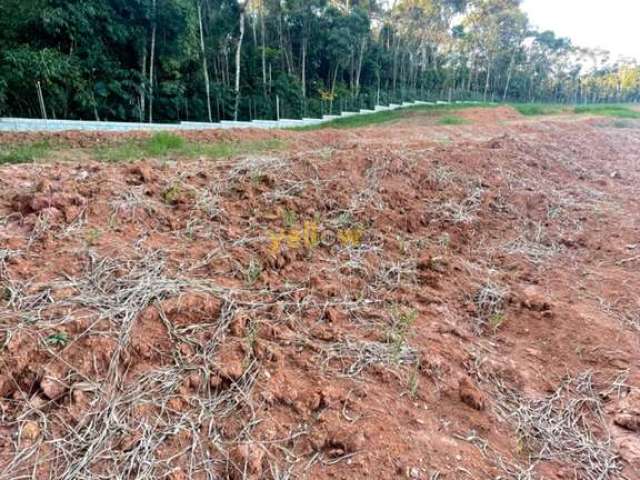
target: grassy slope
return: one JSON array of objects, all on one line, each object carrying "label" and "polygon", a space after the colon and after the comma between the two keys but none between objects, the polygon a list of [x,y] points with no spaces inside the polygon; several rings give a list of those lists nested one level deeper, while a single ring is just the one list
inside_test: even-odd
[{"label": "grassy slope", "polygon": [[276,139],[257,141],[227,142],[205,143],[188,141],[176,134],[165,132],[161,132],[144,141],[130,141],[122,145],[114,147],[103,147],[96,149],[95,153],[98,160],[113,162],[138,160],[144,158],[162,158],[168,155],[185,158],[191,158],[203,156],[211,159],[226,158],[242,154],[257,153],[270,150],[279,150],[284,148],[284,142]]},{"label": "grassy slope", "polygon": [[51,149],[51,148],[48,142],[34,142],[20,145],[0,145],[0,165],[8,163],[29,163],[45,156]]},{"label": "grassy slope", "polygon": [[[169,155],[180,158],[206,157],[212,159],[225,158],[237,155],[286,149],[286,142],[275,140],[207,143],[188,141],[176,134],[165,132],[160,132],[145,140],[132,140],[120,145],[95,148],[92,153],[97,160],[109,162],[133,161],[145,158],[163,158]],[[454,112],[467,108],[491,108],[500,104],[480,104],[424,105],[389,111],[383,111],[365,115],[340,118],[320,125],[298,128],[292,130],[312,130],[330,128],[344,129],[368,126],[396,121],[416,113],[436,116],[438,125],[455,125],[468,123]],[[629,106],[616,104],[575,106],[552,104],[517,104],[509,104],[525,116],[568,114],[580,114],[606,116],[616,118],[621,122],[640,118],[640,111],[633,109]],[[0,145],[0,164],[15,163],[28,163],[46,159],[58,150],[66,148],[40,141],[22,144]]]},{"label": "grassy slope", "polygon": [[[497,106],[499,104],[480,104],[462,104],[440,105],[422,105],[394,110],[377,112],[371,114],[341,118],[336,119],[326,123],[305,127],[293,128],[293,130],[300,130],[304,131],[331,128],[341,129],[354,128],[374,125],[403,119],[407,114],[420,113],[432,114],[436,116],[467,108],[489,108]],[[464,121],[458,117],[450,116],[449,122],[445,120],[443,124],[458,124]],[[451,118],[457,118],[453,121]]]},{"label": "grassy slope", "polygon": [[574,112],[578,114],[588,114],[630,119],[640,119],[640,112],[632,109],[629,105],[619,105],[613,104],[611,105],[584,105],[575,107]]},{"label": "grassy slope", "polygon": [[[92,157],[100,161],[109,162],[120,162],[133,161],[148,158],[164,158],[170,155],[176,158],[185,158],[206,157],[210,159],[228,158],[237,155],[285,149],[286,143],[277,139],[230,142],[223,142],[209,143],[188,141],[177,134],[166,132],[160,132],[145,140],[130,140],[123,144],[97,147],[91,150]],[[57,151],[69,149],[63,145],[53,146],[46,142],[35,142],[19,145],[0,145],[0,164],[19,163],[28,163],[40,160],[45,160]]]},{"label": "grassy slope", "polygon": [[564,114],[581,114],[605,116],[611,117],[633,119],[640,119],[640,112],[632,109],[630,106],[621,104],[585,105],[576,106],[555,104],[517,104],[510,104],[522,114],[526,116],[551,115]]}]

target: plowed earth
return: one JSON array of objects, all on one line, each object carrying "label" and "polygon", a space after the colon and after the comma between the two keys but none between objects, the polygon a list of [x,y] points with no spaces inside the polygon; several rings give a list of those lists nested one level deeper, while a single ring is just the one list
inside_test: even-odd
[{"label": "plowed earth", "polygon": [[[474,124],[447,127],[421,125],[419,120],[351,131],[221,133],[215,136],[286,137],[289,151],[217,161],[150,160],[133,164],[70,162],[0,167],[0,478],[339,479],[640,479],[640,128],[618,128],[606,119],[519,121],[515,112],[465,111]],[[120,136],[65,134],[77,146],[119,141]],[[319,243],[308,233],[311,222],[318,227]],[[203,141],[212,134],[192,134]]]}]

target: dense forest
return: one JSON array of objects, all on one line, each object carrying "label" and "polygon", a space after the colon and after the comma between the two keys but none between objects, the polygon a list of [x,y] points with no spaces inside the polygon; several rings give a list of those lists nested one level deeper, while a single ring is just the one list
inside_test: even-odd
[{"label": "dense forest", "polygon": [[535,31],[522,11],[519,0],[240,0],[2,0],[0,7],[0,116],[139,121],[197,121],[310,116],[414,99],[565,102],[570,103],[640,101],[640,67],[632,61],[613,61],[607,52],[583,49],[549,31]]}]

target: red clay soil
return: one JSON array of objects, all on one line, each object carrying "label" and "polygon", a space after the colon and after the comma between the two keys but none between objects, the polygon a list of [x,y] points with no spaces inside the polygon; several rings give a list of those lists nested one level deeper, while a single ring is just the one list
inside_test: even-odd
[{"label": "red clay soil", "polygon": [[460,111],[457,115],[466,120],[482,123],[487,122],[501,122],[517,120],[524,118],[519,112],[511,107],[505,106],[499,106],[501,107],[489,108],[473,108]]},{"label": "red clay soil", "polygon": [[[2,166],[0,177],[0,478],[339,479],[640,479],[640,128],[616,128],[606,120],[421,128],[417,126],[299,133],[234,132],[223,135],[284,135],[292,142],[288,152],[236,158],[224,162],[152,160],[132,164],[64,163]],[[110,136],[67,134],[79,146]]]}]

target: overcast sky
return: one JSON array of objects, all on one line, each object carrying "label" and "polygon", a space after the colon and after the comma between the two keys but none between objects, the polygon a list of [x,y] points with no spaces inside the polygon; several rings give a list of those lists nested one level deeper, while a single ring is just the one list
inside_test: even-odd
[{"label": "overcast sky", "polygon": [[571,38],[576,45],[588,47],[600,47],[610,51],[616,56],[622,56],[633,57],[640,61],[640,0],[524,0],[523,8],[528,14],[532,23],[543,30],[554,30],[558,35]]}]

